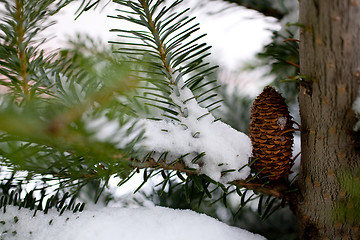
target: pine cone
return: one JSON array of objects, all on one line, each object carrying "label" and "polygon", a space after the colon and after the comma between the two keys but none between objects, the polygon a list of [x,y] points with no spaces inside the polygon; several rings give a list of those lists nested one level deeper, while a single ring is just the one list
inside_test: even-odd
[{"label": "pine cone", "polygon": [[256,160],[253,165],[256,172],[262,171],[258,176],[266,178],[270,180],[275,180],[287,175],[288,175],[293,164],[292,155],[293,133],[292,124],[293,126],[292,118],[289,113],[285,100],[273,87],[267,86],[259,96],[255,100],[252,107],[250,119],[251,119],[249,132],[253,147],[252,158]]}]

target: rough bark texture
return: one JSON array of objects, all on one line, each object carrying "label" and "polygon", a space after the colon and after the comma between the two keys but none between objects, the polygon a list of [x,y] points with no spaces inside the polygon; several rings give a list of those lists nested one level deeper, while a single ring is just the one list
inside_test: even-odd
[{"label": "rough bark texture", "polygon": [[350,224],[336,220],[335,205],[347,198],[348,194],[342,185],[340,179],[347,173],[354,172],[359,169],[360,153],[353,147],[354,143],[350,133],[356,121],[355,116],[351,108],[358,91],[360,76],[360,0],[300,0],[300,17],[299,22],[304,26],[301,30],[300,57],[301,75],[310,76],[304,81],[313,81],[307,85],[301,85],[299,96],[302,136],[302,160],[299,181],[300,190],[301,194],[297,208],[297,213],[300,231],[300,239],[322,240],[345,239],[360,239],[358,223]]}]

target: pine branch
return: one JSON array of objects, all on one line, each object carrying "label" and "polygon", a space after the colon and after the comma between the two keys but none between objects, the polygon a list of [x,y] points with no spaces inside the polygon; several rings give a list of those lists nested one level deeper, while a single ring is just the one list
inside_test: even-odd
[{"label": "pine branch", "polygon": [[52,0],[32,1],[19,0],[11,1],[5,0],[1,2],[3,11],[1,11],[3,18],[2,24],[0,26],[0,42],[1,46],[0,57],[1,61],[0,70],[1,77],[0,82],[3,86],[6,86],[9,93],[18,98],[18,100],[27,101],[34,96],[37,96],[47,91],[48,83],[48,78],[42,78],[42,83],[38,78],[41,72],[48,73],[55,63],[54,58],[55,54],[46,54],[39,48],[46,40],[38,35],[54,23],[48,19],[66,6],[70,0],[66,0],[50,1]]},{"label": "pine branch", "polygon": [[[236,180],[228,183],[228,184],[236,186],[240,188],[244,188],[250,190],[252,190],[265,195],[269,195],[281,199],[285,198],[287,201],[291,202],[295,201],[297,196],[296,189],[294,194],[294,187],[291,187],[287,184],[285,182],[279,181],[271,185],[265,184],[259,180],[250,176],[246,179],[242,180]],[[198,171],[192,169],[188,169],[183,162],[177,162],[174,164],[168,164],[161,161],[161,162],[151,159],[138,166],[144,168],[149,168],[178,171],[190,175],[199,174]]]},{"label": "pine branch", "polygon": [[29,86],[27,80],[27,62],[26,55],[24,51],[25,50],[21,45],[23,44],[24,38],[24,30],[23,26],[24,22],[24,17],[22,12],[23,6],[21,5],[23,5],[21,0],[16,0],[16,8],[15,19],[17,24],[16,28],[17,32],[17,43],[18,57],[20,61],[20,74],[22,78],[21,83],[23,90],[24,94],[28,100],[29,96]]},{"label": "pine branch", "polygon": [[[182,0],[173,1],[169,6],[161,7],[163,1],[124,1],[115,1],[128,10],[119,10],[122,14],[113,18],[125,20],[142,27],[142,29],[137,31],[120,29],[114,29],[113,31],[120,32],[127,42],[113,42],[122,46],[118,51],[129,56],[127,61],[134,63],[134,75],[144,82],[143,91],[139,90],[139,94],[134,99],[142,105],[156,109],[146,113],[149,120],[143,120],[146,129],[154,129],[145,136],[149,139],[145,144],[149,151],[154,151],[154,155],[160,155],[169,150],[169,162],[173,161],[185,154],[182,159],[189,168],[198,168],[217,179],[221,177],[220,173],[211,171],[209,165],[214,164],[220,169],[231,171],[230,175],[243,175],[246,170],[237,172],[226,168],[232,166],[229,159],[238,158],[234,168],[243,169],[239,165],[247,159],[245,152],[238,149],[236,156],[215,158],[218,153],[209,153],[214,148],[204,149],[192,148],[191,141],[200,141],[203,146],[221,136],[214,136],[219,132],[225,132],[244,142],[245,148],[250,147],[246,136],[231,129],[223,123],[216,121],[211,112],[219,108],[221,101],[218,97],[216,81],[212,81],[207,78],[213,72],[216,67],[209,67],[205,60],[208,55],[209,45],[196,43],[205,35],[193,36],[199,29],[198,24],[192,24],[194,18],[185,15],[189,9],[176,11],[175,7],[181,4]],[[184,135],[189,147],[180,153],[175,151],[177,139],[166,140],[168,136],[176,135],[176,133]],[[219,129],[211,133],[204,134],[200,133],[206,128]],[[210,164],[202,164],[203,161],[215,162]],[[139,48],[130,48],[130,46],[138,46]],[[233,153],[233,148],[228,150]],[[169,142],[175,145],[169,146]],[[230,145],[229,143],[222,151]]]},{"label": "pine branch", "polygon": [[[159,76],[168,83],[165,86],[156,85],[155,87],[162,91],[164,97],[168,97],[169,93],[172,88],[178,88],[177,83],[181,78],[185,78],[185,85],[195,92],[196,97],[204,92],[202,88],[194,90],[196,85],[203,81],[204,77],[210,74],[214,68],[203,69],[208,64],[202,64],[203,59],[209,54],[205,52],[210,48],[204,44],[199,44],[195,43],[204,35],[192,39],[192,35],[199,30],[198,24],[190,25],[195,18],[190,18],[184,14],[189,10],[186,9],[179,13],[172,12],[182,1],[176,0],[170,6],[159,9],[163,1],[157,1],[153,3],[146,1],[117,1],[115,2],[130,9],[126,11],[120,10],[129,16],[121,15],[113,17],[128,21],[143,27],[144,31],[139,31],[116,29],[111,30],[123,33],[121,36],[129,40],[128,42],[114,42],[112,43],[128,46],[138,46],[142,48],[121,47],[117,52],[125,54],[135,54],[141,56],[146,56],[146,61],[138,57],[129,57],[130,61],[143,66],[144,70],[152,66],[150,72],[157,75],[157,80],[150,83],[155,84],[160,81]],[[178,119],[169,108],[162,106],[162,110],[169,110],[172,118]],[[139,78],[147,82],[150,78],[137,74]],[[212,100],[215,96],[213,96],[207,99],[207,103]],[[133,43],[137,39],[140,43]],[[136,72],[140,71],[143,69],[136,69]],[[209,92],[206,96],[211,96]],[[155,104],[150,106],[156,107]],[[136,18],[137,14],[140,17]]]},{"label": "pine branch", "polygon": [[278,19],[280,20],[288,13],[283,11],[279,9],[273,7],[273,0],[227,0],[223,0],[231,3],[235,3],[246,8],[257,11],[261,13],[265,16],[273,17]]},{"label": "pine branch", "polygon": [[[129,174],[131,169],[124,160],[113,156],[120,153],[127,157],[133,150],[135,145],[142,137],[143,133],[142,129],[131,116],[135,115],[129,106],[123,105],[119,97],[124,98],[137,84],[136,80],[129,80],[126,65],[120,65],[116,59],[104,53],[89,57],[85,57],[78,47],[78,52],[67,50],[62,51],[62,56],[53,64],[50,57],[36,63],[46,65],[49,71],[42,71],[37,68],[33,69],[27,68],[25,74],[31,77],[31,98],[19,106],[17,95],[13,97],[8,94],[1,95],[0,108],[0,146],[1,166],[15,175],[14,182],[22,180],[15,173],[19,171],[26,171],[29,179],[35,178],[44,181],[44,188],[57,186],[48,186],[49,182],[56,182],[58,189],[77,189],[71,194],[76,194],[83,186],[95,180],[106,182],[110,175],[114,173],[121,178],[126,178]],[[95,130],[104,128],[109,121],[116,125],[114,139],[99,139]],[[11,88],[22,75],[13,75],[14,82],[8,82]],[[50,83],[47,85],[42,84],[44,79]],[[89,126],[95,122],[96,129]],[[98,122],[99,118],[109,120]],[[32,37],[36,38],[37,34],[32,33]],[[33,94],[36,90],[39,94]],[[96,171],[96,176],[92,174]]]},{"label": "pine branch", "polygon": [[[52,0],[42,0],[43,6],[38,8],[31,26],[23,26],[30,16],[32,5],[21,5],[24,1],[16,0],[20,4],[13,6],[8,3],[9,18],[13,17],[20,26],[14,28],[9,23],[1,25],[1,43],[6,51],[0,52],[3,63],[0,72],[5,78],[2,83],[10,88],[12,95],[3,97],[0,110],[0,154],[3,164],[10,172],[27,171],[29,179],[39,175],[46,184],[52,180],[58,180],[58,189],[68,187],[80,188],[85,184],[95,180],[104,180],[104,188],[111,176],[115,175],[125,183],[137,169],[145,168],[144,183],[152,174],[153,169],[164,175],[163,190],[173,175],[172,171],[188,174],[185,185],[192,181],[201,190],[208,195],[206,183],[214,183],[224,190],[226,199],[227,189],[224,183],[254,190],[281,198],[285,196],[287,189],[281,184],[276,187],[256,182],[256,176],[246,179],[250,172],[248,161],[251,146],[247,136],[231,128],[213,117],[212,112],[220,106],[221,101],[218,97],[216,80],[207,78],[216,69],[206,62],[210,47],[198,41],[205,35],[195,35],[199,29],[198,24],[193,24],[194,19],[186,16],[188,9],[179,12],[174,8],[181,4],[182,0],[173,1],[169,6],[163,6],[163,0],[140,0],[136,1],[116,0],[121,8],[115,18],[128,21],[140,26],[141,30],[115,29],[124,40],[115,42],[119,48],[114,51],[127,56],[117,58],[95,53],[95,60],[77,51],[62,51],[60,59],[53,60],[55,55],[46,57],[38,45],[32,45],[38,32],[49,26],[37,26],[43,21],[42,10],[49,10]],[[111,124],[117,126],[105,137],[98,136],[102,129]],[[147,137],[150,141],[144,147],[144,128],[153,129]],[[181,151],[175,152],[178,141],[186,141]],[[84,11],[97,2],[87,1]],[[8,31],[12,33],[12,40],[7,38]],[[19,99],[24,99],[28,96],[22,104],[18,104]],[[15,60],[8,60],[8,56],[15,56]],[[156,141],[162,146],[150,145]],[[56,8],[46,17],[56,13]],[[93,45],[91,53],[98,48]],[[161,137],[151,139],[152,135]],[[170,171],[167,175],[164,170]]]},{"label": "pine branch", "polygon": [[[240,188],[244,188],[248,190],[252,190],[258,193],[269,196],[273,196],[279,199],[284,199],[292,206],[296,206],[297,199],[298,193],[296,186],[289,184],[282,180],[277,181],[270,184],[265,183],[258,179],[250,176],[246,179],[233,181],[226,183]],[[180,173],[184,173],[188,176],[198,176],[200,172],[195,169],[188,168],[183,161],[178,160],[171,163],[168,163],[164,161],[160,161],[150,158],[144,161],[140,161],[132,158],[127,158],[129,165],[135,170],[142,169],[165,170],[175,171]],[[98,172],[82,174],[77,177],[86,179],[89,178],[97,179]],[[71,178],[71,175],[64,172],[55,176],[62,178]],[[112,172],[108,172],[109,175],[113,175],[117,173],[116,171]],[[124,159],[125,156],[115,155],[121,159]],[[222,183],[212,182],[217,185]]]}]

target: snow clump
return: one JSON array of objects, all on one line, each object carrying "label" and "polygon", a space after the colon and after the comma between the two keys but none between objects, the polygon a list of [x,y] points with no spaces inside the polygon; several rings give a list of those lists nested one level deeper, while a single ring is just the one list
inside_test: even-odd
[{"label": "snow clump", "polygon": [[[250,168],[246,165],[251,155],[252,148],[250,139],[247,135],[232,128],[228,125],[220,121],[216,121],[214,117],[207,109],[200,106],[190,89],[184,85],[183,80],[180,80],[171,93],[170,97],[174,103],[178,106],[179,112],[178,118],[180,122],[169,120],[156,121],[148,119],[142,121],[146,129],[145,140],[143,144],[147,150],[156,152],[151,156],[155,159],[159,158],[164,152],[168,152],[166,161],[170,163],[178,158],[182,158],[186,166],[192,168],[199,170],[199,174],[204,174],[216,181],[227,183],[235,180],[244,179],[250,175]],[[204,155],[201,158],[197,159],[198,154]]]}]

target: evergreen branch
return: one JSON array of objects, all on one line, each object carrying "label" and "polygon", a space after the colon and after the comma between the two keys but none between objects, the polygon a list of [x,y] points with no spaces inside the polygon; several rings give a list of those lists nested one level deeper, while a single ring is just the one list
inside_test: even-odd
[{"label": "evergreen branch", "polygon": [[21,83],[23,89],[24,94],[28,100],[29,98],[29,87],[27,77],[27,61],[25,51],[24,53],[25,49],[22,47],[24,39],[24,28],[23,24],[24,24],[23,8],[23,4],[21,0],[16,0],[16,11],[15,15],[16,25],[15,30],[16,28],[17,44],[18,55],[20,62],[20,74],[22,78]]},{"label": "evergreen branch", "polygon": [[[76,15],[75,20],[79,18],[83,13],[91,10],[92,9],[96,10],[95,9],[102,3],[106,1],[100,0],[82,0],[81,4],[80,5],[76,11],[75,13]],[[110,2],[109,0],[108,3],[105,3],[104,8]],[[72,2],[75,0],[70,0],[68,1]]]},{"label": "evergreen branch", "polygon": [[[132,72],[142,80],[153,85],[144,84],[144,89],[139,88],[139,96],[134,96],[133,101],[145,106],[150,106],[161,111],[157,117],[149,115],[148,119],[160,120],[160,124],[164,124],[170,128],[187,130],[191,138],[201,138],[198,123],[194,123],[192,119],[200,122],[214,124],[221,128],[223,127],[222,123],[217,122],[210,112],[219,108],[221,102],[218,98],[216,81],[208,81],[207,77],[218,67],[208,67],[209,64],[204,62],[205,58],[211,54],[207,51],[211,48],[205,44],[200,44],[196,42],[205,35],[201,35],[192,39],[193,34],[199,30],[198,24],[192,24],[193,18],[184,15],[188,9],[176,13],[174,7],[182,2],[181,0],[176,1],[168,7],[163,7],[160,12],[155,9],[161,5],[159,1],[149,1],[143,0],[135,1],[117,0],[116,2],[130,10],[121,12],[129,14],[128,16],[118,16],[114,18],[129,21],[144,28],[138,31],[118,29],[112,30],[122,33],[124,37],[130,37],[129,44],[122,42],[126,47],[120,47],[122,53],[128,53],[135,56],[128,56],[128,61],[138,64]],[[195,167],[201,164],[211,157],[204,154],[196,157],[189,155],[183,158],[187,165]],[[228,171],[234,172],[233,169],[228,169],[219,162],[221,170],[224,174]],[[138,47],[140,48],[131,49],[125,45]],[[147,146],[149,151],[154,150],[151,146]],[[132,43],[137,37],[139,43]],[[166,126],[160,131],[167,132]],[[148,89],[152,89],[156,93],[152,94]],[[214,177],[217,179],[221,172]],[[234,174],[243,174],[240,171]],[[143,52],[144,57],[140,58]],[[161,71],[162,75],[158,76]]]},{"label": "evergreen branch", "polygon": [[[265,195],[273,196],[280,199],[286,198],[289,202],[294,202],[297,195],[296,192],[289,191],[294,188],[289,186],[284,182],[279,182],[270,186],[265,184],[259,180],[255,179],[249,182],[248,179],[238,180],[227,183],[241,188],[244,188],[248,190],[252,190]],[[138,167],[149,168],[178,171],[184,173],[188,175],[198,175],[198,172],[193,170],[189,170],[183,162],[178,162],[174,165],[170,165],[162,161],[160,162],[156,161],[152,159],[150,159],[143,163],[140,163]]]},{"label": "evergreen branch", "polygon": [[[170,12],[183,1],[179,0],[175,1],[169,6],[164,6],[160,11],[156,10],[162,5],[163,1],[148,1],[142,0],[137,2],[135,1],[118,0],[114,2],[130,9],[129,11],[121,10],[123,14],[128,12],[128,16],[119,15],[113,18],[125,20],[144,27],[147,31],[138,31],[118,29],[111,30],[124,33],[123,37],[134,39],[138,38],[142,43],[125,42],[119,42],[119,44],[133,46],[139,46],[139,49],[124,48],[120,48],[119,52],[131,55],[146,56],[146,60],[136,57],[130,57],[131,61],[142,66],[146,69],[149,67],[153,69],[149,71],[155,73],[159,70],[163,73],[165,80],[171,89],[175,90],[177,83],[173,77],[177,71],[182,77],[187,78],[191,81],[195,78],[197,80],[186,85],[191,88],[194,87],[200,82],[206,82],[204,77],[212,72],[213,68],[205,68],[209,64],[202,61],[211,54],[207,51],[211,48],[205,44],[197,44],[196,42],[205,35],[198,36],[193,39],[189,38],[199,29],[198,24],[194,24],[187,27],[195,18],[190,18],[184,14],[190,9],[186,9],[180,12]],[[208,91],[209,99],[213,99],[215,95]],[[197,95],[203,93],[203,89],[199,88],[195,91],[198,91]],[[157,80],[149,81],[157,87]],[[163,94],[168,95],[168,90]],[[144,73],[144,69],[138,69]],[[219,102],[218,99],[213,102]]]},{"label": "evergreen branch", "polygon": [[[84,57],[89,52],[83,50],[87,46],[73,45],[78,52],[74,53],[69,50],[62,50],[63,57],[56,66],[56,71],[62,71],[53,75],[51,88],[47,89],[50,97],[32,97],[24,106],[19,106],[15,100],[9,96],[2,96],[0,116],[0,127],[3,134],[0,138],[0,147],[1,165],[7,167],[10,172],[27,171],[30,176],[40,176],[43,181],[58,180],[59,187],[79,187],[94,180],[105,180],[114,173],[121,177],[128,176],[130,168],[125,160],[113,157],[118,153],[122,151],[124,156],[130,154],[144,134],[141,130],[141,126],[131,119],[136,114],[124,103],[118,100],[119,96],[123,98],[134,88],[138,81],[130,80],[125,66],[121,65],[107,54],[97,54],[91,46],[93,57]],[[109,139],[101,140],[96,137],[96,129],[90,129],[86,126],[92,118],[104,117],[105,112],[108,120],[115,119],[119,124],[118,132]],[[39,82],[35,82],[32,86],[36,86]]]},{"label": "evergreen branch", "polygon": [[288,13],[283,10],[281,11],[282,10],[273,7],[273,0],[260,0],[262,1],[254,0],[224,0],[231,3],[235,3],[239,5],[247,8],[253,10],[255,10],[261,13],[266,16],[273,17],[274,17],[280,20],[281,19]]},{"label": "evergreen branch", "polygon": [[[296,190],[294,186],[290,186],[284,182],[280,181],[271,185],[265,184],[257,179],[252,179],[252,177],[242,180],[237,180],[227,183],[233,185],[240,188],[244,188],[248,190],[252,190],[259,193],[270,196],[273,196],[279,199],[286,199],[290,204],[296,202],[297,192],[292,190]],[[144,161],[135,160],[130,158],[126,158],[130,166],[135,169],[149,169],[160,170],[158,169],[176,171],[183,173],[185,173],[189,176],[195,175],[199,175],[199,172],[197,170],[189,168],[185,165],[183,161],[176,161],[173,163],[168,163],[164,161],[160,161],[150,158]],[[81,176],[84,178],[95,178],[98,173],[94,173],[90,174],[85,174]],[[66,178],[70,177],[70,174],[62,173],[57,175],[58,177]],[[220,184],[218,183],[206,178],[215,184]],[[109,172],[112,175],[117,173],[115,172]],[[122,158],[124,158],[120,155],[116,155]],[[251,181],[248,180],[251,179]]]},{"label": "evergreen branch", "polygon": [[6,86],[9,93],[18,98],[20,105],[22,101],[29,101],[32,97],[44,94],[49,85],[47,74],[52,70],[56,63],[54,54],[49,54],[45,55],[44,51],[40,50],[40,46],[45,42],[45,38],[39,37],[40,32],[54,24],[48,19],[65,6],[72,0],[60,0],[54,1],[50,0],[32,1],[25,1],[21,0],[9,1],[5,0],[1,2],[3,21],[0,25],[0,44],[1,48],[0,55],[1,58],[0,73],[2,75],[1,84]]}]

